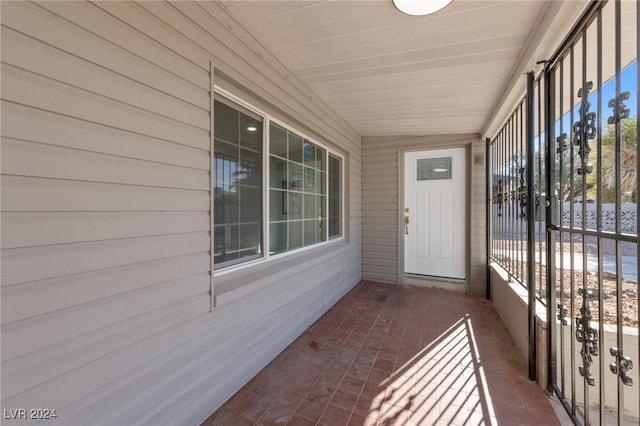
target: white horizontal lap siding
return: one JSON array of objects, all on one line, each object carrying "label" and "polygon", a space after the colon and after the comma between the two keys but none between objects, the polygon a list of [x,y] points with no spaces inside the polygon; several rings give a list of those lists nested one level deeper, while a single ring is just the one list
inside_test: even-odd
[{"label": "white horizontal lap siding", "polygon": [[[486,270],[487,266],[486,239],[486,174],[486,149],[484,141],[480,140],[472,143],[472,158],[470,159],[472,172],[471,177],[472,195],[471,204],[472,202],[471,233],[471,290],[477,294],[486,294]],[[476,165],[474,162],[476,156],[481,156],[483,163]]]},{"label": "white horizontal lap siding", "polygon": [[167,102],[166,94],[151,88],[141,82],[114,72],[101,66],[58,49],[53,49],[49,46],[17,32],[6,29],[3,35],[3,40],[9,48],[3,49],[2,61],[25,70],[36,70],[40,74],[60,82],[64,83],[110,98],[116,93],[118,101],[150,111],[162,116],[206,130],[209,128],[209,120],[208,109],[199,107],[183,100],[177,99],[172,102]]},{"label": "white horizontal lap siding", "polygon": [[147,161],[106,155],[99,153],[92,153],[72,148],[59,147],[26,141],[22,139],[3,138],[2,142],[3,150],[3,173],[15,176],[23,176],[121,184],[208,191],[208,171],[192,169],[168,164],[151,163]]},{"label": "white horizontal lap siding", "polygon": [[[56,344],[42,351],[38,351],[4,362],[2,376],[4,391],[11,390],[12,394],[5,395],[8,399],[15,393],[38,403],[38,394],[48,379],[60,378],[50,381],[48,385],[59,391],[65,391],[64,382],[70,377],[80,377],[80,381],[83,385],[82,392],[88,387],[96,389],[120,374],[118,370],[108,369],[109,375],[101,375],[99,380],[82,380],[83,372],[78,370],[80,365],[93,372],[100,371],[104,365],[97,362],[113,362],[112,353],[117,363],[122,358],[124,350],[152,335],[168,340],[171,338],[165,334],[172,325],[183,323],[196,316],[201,315],[203,310],[208,310],[209,301],[197,296],[153,311],[82,336]],[[120,363],[117,367],[129,370],[138,365],[130,363]],[[98,400],[92,402],[99,406],[105,404]],[[74,382],[71,386],[78,386],[78,382]],[[153,358],[153,354],[149,353],[148,357]],[[76,405],[74,400],[69,406]],[[143,343],[148,350],[147,343]]]},{"label": "white horizontal lap siding", "polygon": [[66,180],[36,178],[32,177],[4,175],[2,181],[2,211],[22,212],[27,211],[43,212],[50,211],[159,211],[175,211],[177,205],[182,210],[208,211],[209,201],[209,192],[198,190],[188,190],[146,186],[125,185]]},{"label": "white horizontal lap siding", "polygon": [[[162,398],[168,402],[162,407],[155,406],[152,402],[155,398],[148,398],[146,404],[130,401],[122,407],[128,418],[141,418],[143,423],[150,424],[186,424],[182,416],[194,417],[187,409],[178,414],[174,408],[188,406],[188,400],[194,397],[190,386],[197,386],[212,398],[219,398],[223,396],[217,386],[219,381],[236,376],[236,383],[243,383],[279,352],[278,348],[286,346],[311,323],[313,318],[322,314],[352,287],[346,280],[335,280],[336,276],[344,274],[345,269],[350,267],[347,262],[332,254],[337,274],[323,274],[324,265],[320,265],[310,268],[311,277],[302,282],[297,278],[304,267],[293,268],[280,275],[277,282],[270,281],[261,289],[227,304],[223,304],[215,311],[225,326],[210,329],[206,334],[194,339],[195,350],[179,350],[169,355],[164,370],[169,373],[161,380],[174,383],[169,386],[162,386],[160,391],[152,388],[139,390],[143,393],[165,392]],[[170,374],[167,368],[176,362],[190,357],[195,357],[194,363],[183,363],[180,369]],[[215,353],[219,362],[203,371],[201,363],[212,357],[207,352]],[[108,412],[105,417],[98,419],[98,423],[113,423],[116,417]],[[211,345],[210,341],[217,341],[221,339],[229,339],[229,345]],[[239,346],[246,350],[238,351]],[[244,368],[237,368],[240,363]]]},{"label": "white horizontal lap siding", "polygon": [[[86,391],[100,384],[99,376],[108,377],[114,370],[98,370],[92,364],[110,354],[126,367],[118,350],[208,310],[209,290],[209,92],[192,81],[208,82],[208,73],[182,60],[150,61],[72,24],[32,3],[7,3],[2,5],[2,200],[2,367],[3,407],[55,407],[64,424],[64,407]],[[164,56],[144,43],[150,55]],[[90,4],[76,4],[79,9],[94,10]],[[121,36],[121,29],[112,26],[110,31]],[[110,27],[107,22],[99,21],[100,28]]]},{"label": "white horizontal lap siding", "polygon": [[[176,143],[97,124],[83,120],[12,103],[2,102],[2,133],[4,137],[69,148],[75,148],[83,151],[121,156],[126,151],[126,158],[144,160],[155,163],[176,165],[192,169],[209,171],[209,146],[194,146],[195,143],[203,143],[197,139],[185,139]],[[39,126],[30,126],[34,122],[38,122]]]},{"label": "white horizontal lap siding", "polygon": [[[2,322],[7,323],[35,316],[42,313],[44,305],[51,312],[110,296],[115,293],[121,293],[147,287],[156,283],[178,279],[196,273],[201,273],[209,270],[209,257],[207,253],[198,253],[159,259],[155,261],[134,264],[65,276],[38,281],[21,285],[9,286],[2,290],[3,303]],[[3,229],[8,229],[12,226],[3,223]]]},{"label": "white horizontal lap siding", "polygon": [[[174,3],[2,2],[2,137],[1,141],[2,263],[1,274],[2,408],[56,408],[59,418],[50,424],[194,424],[204,419],[362,278],[362,168],[361,139],[241,28],[228,29],[229,17],[219,4]],[[263,275],[259,266],[247,269],[255,278],[243,288],[219,295],[217,309],[210,313],[210,84],[209,65],[212,60],[226,86],[242,88],[303,128],[308,128],[346,156],[345,240],[335,242],[333,250],[313,249]]]},{"label": "white horizontal lap siding", "polygon": [[125,76],[134,81],[140,82],[157,90],[166,93],[207,110],[209,103],[209,94],[208,87],[196,85],[174,74],[165,71],[162,67],[151,61],[117,45],[109,38],[103,38],[86,29],[67,22],[61,22],[62,19],[43,8],[46,4],[42,3],[38,5],[27,3],[3,2],[2,6],[3,20],[3,27],[12,29],[40,41],[44,41],[51,46],[92,63],[110,70],[116,74]]},{"label": "white horizontal lap siding", "polygon": [[363,201],[363,275],[365,279],[394,283],[398,281],[397,268],[398,257],[397,234],[398,185],[397,180],[397,148],[392,144],[387,143],[375,145],[365,138],[364,144]]},{"label": "white horizontal lap siding", "polygon": [[[3,63],[1,71],[3,75],[3,99],[15,103],[49,111],[53,111],[91,122],[105,125],[171,142],[177,142],[185,140],[196,140],[201,147],[205,147],[208,139],[207,131],[187,124],[172,120],[152,112],[147,109],[143,109],[64,83]],[[166,97],[171,102],[172,98]]]}]

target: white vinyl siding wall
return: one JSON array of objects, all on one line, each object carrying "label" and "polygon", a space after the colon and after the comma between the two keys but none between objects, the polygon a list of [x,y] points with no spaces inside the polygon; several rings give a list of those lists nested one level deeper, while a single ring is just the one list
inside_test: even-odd
[{"label": "white vinyl siding wall", "polygon": [[[211,2],[100,2],[1,2],[2,98],[1,192],[2,408],[55,408],[59,418],[46,424],[172,424],[197,424],[209,415],[361,279],[361,143],[360,138],[227,15],[222,5]],[[214,278],[216,306],[210,313],[211,239],[210,158],[211,61],[215,67],[215,84],[323,141],[345,156],[345,240]]]},{"label": "white vinyl siding wall", "polygon": [[365,137],[363,141],[363,192],[364,213],[363,220],[363,279],[394,283],[399,283],[399,258],[400,252],[398,245],[400,208],[399,204],[399,162],[398,157],[400,149],[413,150],[422,150],[471,145],[468,162],[470,166],[467,179],[471,186],[470,202],[471,216],[467,226],[470,231],[467,242],[471,254],[469,289],[475,293],[484,293],[486,280],[485,231],[485,164],[478,166],[473,164],[473,159],[476,154],[484,154],[484,145],[476,135],[444,135],[440,136],[408,137]]}]

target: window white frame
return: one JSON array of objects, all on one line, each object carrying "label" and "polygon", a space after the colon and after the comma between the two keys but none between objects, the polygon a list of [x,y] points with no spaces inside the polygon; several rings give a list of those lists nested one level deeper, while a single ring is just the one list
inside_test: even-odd
[{"label": "window white frame", "polygon": [[[340,160],[340,195],[339,193],[340,207],[339,217],[340,223],[340,232],[338,235],[331,237],[333,236],[328,235],[328,241],[332,241],[337,240],[344,239],[345,227],[345,157],[342,155],[336,152],[328,150],[327,155],[327,162],[330,156],[334,156]],[[327,193],[327,219],[329,215],[329,205],[328,201],[330,196]],[[327,164],[327,181],[329,177],[329,167],[328,163]],[[327,185],[327,192],[329,187]]]},{"label": "window white frame", "polygon": [[[262,177],[262,216],[263,225],[262,230],[263,254],[260,258],[248,260],[243,262],[222,267],[214,271],[214,276],[221,276],[225,274],[265,263],[272,259],[278,259],[295,254],[311,250],[344,240],[345,220],[345,156],[335,150],[311,137],[285,122],[276,118],[252,105],[230,92],[215,85],[213,98],[223,97],[256,114],[263,117]],[[324,241],[275,254],[270,254],[270,200],[269,196],[270,182],[270,126],[272,122],[324,149],[326,158],[325,186],[326,190],[325,199],[325,215],[328,222],[329,196],[329,155],[340,158],[340,235],[329,237],[328,223],[325,229],[326,237]],[[214,150],[212,149],[210,155],[210,159],[212,166],[211,180],[215,179],[214,160]]]}]

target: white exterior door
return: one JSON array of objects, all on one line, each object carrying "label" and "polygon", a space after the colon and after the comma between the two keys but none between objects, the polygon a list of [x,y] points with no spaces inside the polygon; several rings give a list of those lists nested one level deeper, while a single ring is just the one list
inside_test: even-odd
[{"label": "white exterior door", "polygon": [[465,279],[465,235],[466,231],[465,214],[465,181],[466,169],[465,148],[455,148],[405,153],[404,161],[405,177],[403,229],[404,241],[404,273],[462,279]]}]

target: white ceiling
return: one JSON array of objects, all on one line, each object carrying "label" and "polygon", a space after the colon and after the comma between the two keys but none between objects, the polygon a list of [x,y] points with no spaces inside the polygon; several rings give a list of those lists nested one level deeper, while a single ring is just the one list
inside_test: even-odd
[{"label": "white ceiling", "polygon": [[528,43],[541,41],[532,37],[549,11],[548,2],[538,0],[522,1],[454,0],[447,8],[431,16],[417,17],[405,15],[396,10],[390,0],[326,0],[244,1],[221,1],[227,11],[268,50],[360,134],[366,136],[482,133],[509,86],[510,77],[521,72],[517,69]]}]

